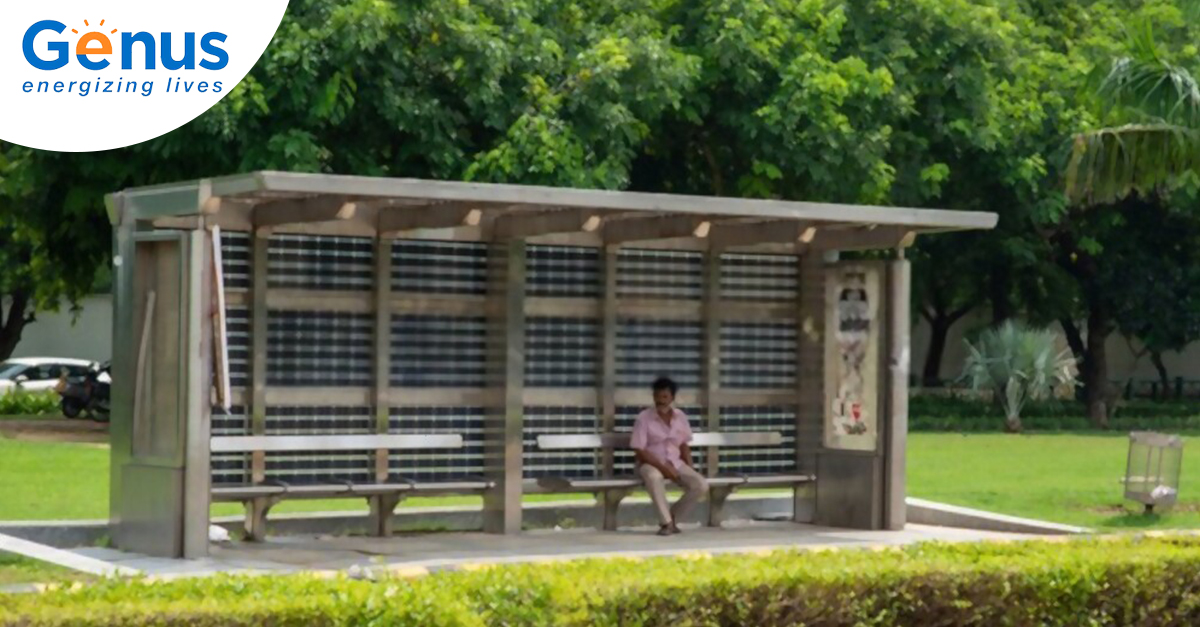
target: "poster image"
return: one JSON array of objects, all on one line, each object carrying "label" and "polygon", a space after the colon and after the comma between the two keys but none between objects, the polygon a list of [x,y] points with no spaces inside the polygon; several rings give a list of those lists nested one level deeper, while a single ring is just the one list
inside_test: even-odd
[{"label": "poster image", "polygon": [[881,266],[867,263],[848,263],[830,266],[827,286],[826,355],[826,410],[825,443],[828,448],[858,450],[876,450],[877,431],[879,351]]}]

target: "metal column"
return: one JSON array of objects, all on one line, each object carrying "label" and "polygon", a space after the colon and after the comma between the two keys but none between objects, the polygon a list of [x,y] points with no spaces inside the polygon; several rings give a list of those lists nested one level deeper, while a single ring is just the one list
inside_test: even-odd
[{"label": "metal column", "polygon": [[910,351],[910,301],[911,267],[908,261],[902,258],[888,264],[887,279],[888,302],[887,307],[888,369],[885,375],[885,422],[883,426],[884,446],[884,500],[883,523],[885,528],[893,530],[903,529],[906,522],[906,444],[907,440]]},{"label": "metal column", "polygon": [[505,241],[491,244],[489,249],[488,306],[488,360],[490,401],[485,422],[485,469],[489,479],[496,485],[484,495],[484,530],[490,533],[511,534],[519,533],[522,528],[523,428],[525,348],[525,313],[526,247],[523,241]]},{"label": "metal column", "polygon": [[[721,323],[720,310],[721,288],[721,254],[719,250],[712,250],[704,256],[702,303],[703,346],[702,394],[698,395],[703,399],[705,407],[705,423],[707,431],[716,432],[720,430],[720,408],[718,404],[717,393],[720,385],[721,365]],[[706,454],[706,466],[708,476],[716,476],[718,471],[719,454],[717,447],[708,447]]]}]

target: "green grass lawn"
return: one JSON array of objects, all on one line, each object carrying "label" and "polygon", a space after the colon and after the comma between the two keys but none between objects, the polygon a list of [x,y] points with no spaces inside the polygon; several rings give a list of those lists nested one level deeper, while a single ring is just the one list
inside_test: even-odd
[{"label": "green grass lawn", "polygon": [[37,583],[48,583],[58,581],[76,581],[90,578],[90,576],[53,565],[29,559],[8,553],[0,552],[0,586],[14,584]]},{"label": "green grass lawn", "polygon": [[1188,464],[1188,449],[1195,445],[1185,443],[1180,502],[1174,511],[1162,516],[1143,516],[1139,506],[1123,503],[1123,488],[1120,482],[1125,470],[1128,441],[1127,434],[1038,434],[1034,435],[918,433],[909,435],[908,491],[911,496],[1014,515],[1105,529],[1154,528],[1200,528],[1200,464]]},{"label": "green grass lawn", "polygon": [[[1185,446],[1180,506],[1173,513],[1149,518],[1123,504],[1120,478],[1124,471],[1128,438],[1123,434],[1040,434],[1036,435],[915,433],[909,435],[909,493],[913,496],[1015,515],[1107,529],[1148,528],[1200,528],[1200,478],[1200,464],[1188,464]],[[15,441],[0,437],[0,520],[99,519],[107,517],[108,481],[108,449],[99,445]],[[283,502],[276,512],[328,511],[365,511],[365,502],[351,500]],[[479,504],[479,497],[436,497],[407,499],[401,507],[461,505]],[[237,504],[222,504],[213,507],[214,515],[234,515],[242,513]],[[529,501],[591,498],[585,495],[530,495]]]}]

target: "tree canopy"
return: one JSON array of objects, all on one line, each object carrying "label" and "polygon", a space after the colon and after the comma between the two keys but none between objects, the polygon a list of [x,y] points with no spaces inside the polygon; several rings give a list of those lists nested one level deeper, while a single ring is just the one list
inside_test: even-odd
[{"label": "tree canopy", "polygon": [[[1077,268],[1080,258],[1120,264],[1125,249],[1104,251],[1111,208],[1072,202],[1080,180],[1093,198],[1113,196],[1106,189],[1166,192],[1159,181],[1144,186],[1116,176],[1102,189],[1077,149],[1081,137],[1101,137],[1136,109],[1182,125],[1192,109],[1168,107],[1169,97],[1130,100],[1138,84],[1139,33],[1153,32],[1154,67],[1177,70],[1171,93],[1190,93],[1200,29],[1176,0],[905,0],[457,0],[453,2],[373,0],[293,0],[273,43],[245,81],[203,116],[160,138],[120,150],[94,154],[54,154],[0,144],[0,261],[0,289],[10,304],[9,321],[81,296],[111,254],[101,195],[124,187],[263,169],[454,179],[983,210],[1002,215],[995,232],[918,241],[917,306],[948,329],[961,309],[989,306],[996,322],[1021,314],[1039,323],[1062,321],[1078,355],[1087,358],[1086,336],[1101,337],[1119,324],[1111,315],[1083,334],[1096,309]],[[9,352],[21,327],[0,317],[0,358]],[[1090,379],[1095,388],[1106,374],[1098,369]]]}]

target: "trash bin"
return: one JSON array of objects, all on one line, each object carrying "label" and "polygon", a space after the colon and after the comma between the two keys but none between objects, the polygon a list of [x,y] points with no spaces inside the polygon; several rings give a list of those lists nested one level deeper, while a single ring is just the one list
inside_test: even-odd
[{"label": "trash bin", "polygon": [[1179,436],[1148,432],[1131,432],[1125,479],[1125,498],[1143,504],[1147,513],[1168,508],[1175,504],[1178,494],[1183,441]]}]

